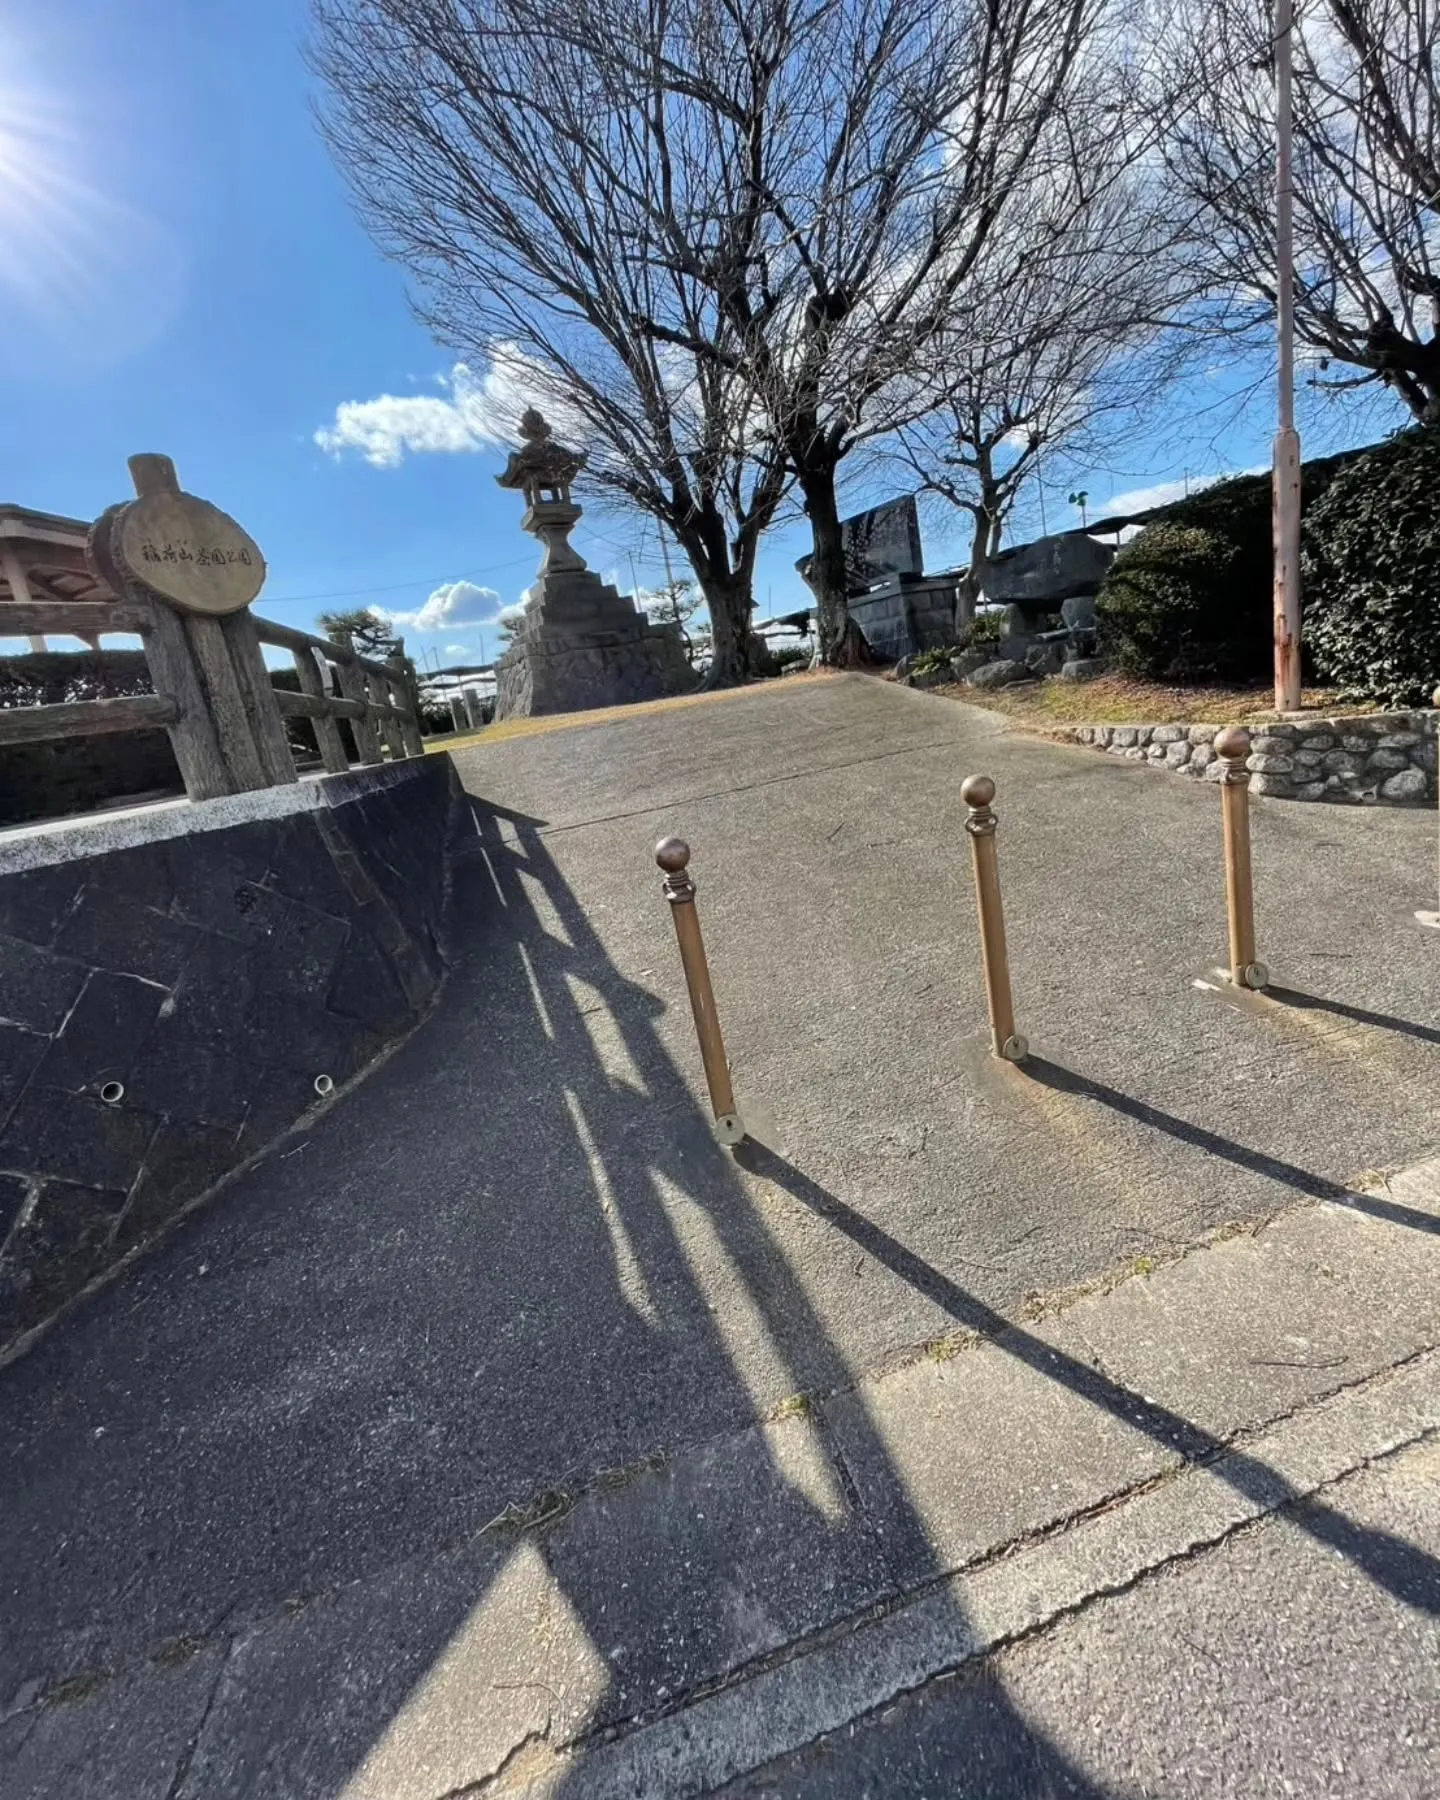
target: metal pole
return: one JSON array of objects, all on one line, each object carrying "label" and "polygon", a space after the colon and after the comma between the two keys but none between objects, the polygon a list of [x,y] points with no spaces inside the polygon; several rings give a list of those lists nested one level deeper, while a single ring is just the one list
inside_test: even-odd
[{"label": "metal pole", "polygon": [[1022,1062],[1029,1052],[1026,1040],[1016,1033],[996,853],[997,817],[991,809],[996,784],[987,776],[972,776],[963,782],[960,794],[970,812],[965,825],[970,839],[976,889],[983,968],[992,1033],[993,1054],[1011,1062]]},{"label": "metal pole", "polygon": [[1274,642],[1275,706],[1280,713],[1299,710],[1301,700],[1300,641],[1300,444],[1294,423],[1294,315],[1292,145],[1292,52],[1293,0],[1275,0],[1276,128],[1276,223],[1277,431],[1273,448]]},{"label": "metal pole", "polygon": [[1269,980],[1267,968],[1256,960],[1249,822],[1250,734],[1238,726],[1223,729],[1214,740],[1214,749],[1225,765],[1221,780],[1222,818],[1227,896],[1230,979],[1234,986],[1262,990]]},{"label": "metal pole", "polygon": [[[1421,910],[1416,912],[1415,917],[1421,924],[1431,928],[1440,929],[1440,911]],[[1440,714],[1440,687],[1437,687],[1431,697],[1432,706],[1437,709],[1437,714]],[[1440,733],[1440,718],[1437,718],[1437,733]],[[1440,747],[1440,734],[1437,734],[1436,744]]]},{"label": "metal pole", "polygon": [[683,840],[670,836],[656,845],[655,860],[665,875],[663,890],[670,904],[714,1117],[713,1133],[720,1143],[734,1146],[747,1135],[737,1109],[695,903],[696,887],[688,871],[691,849]]}]

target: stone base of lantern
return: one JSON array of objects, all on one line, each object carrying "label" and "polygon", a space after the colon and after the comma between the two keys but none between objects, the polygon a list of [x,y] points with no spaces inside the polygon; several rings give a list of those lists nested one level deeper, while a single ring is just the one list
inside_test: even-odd
[{"label": "stone base of lantern", "polygon": [[496,719],[601,708],[682,693],[698,685],[675,627],[654,625],[589,569],[553,571],[537,580],[516,643],[496,662]]}]

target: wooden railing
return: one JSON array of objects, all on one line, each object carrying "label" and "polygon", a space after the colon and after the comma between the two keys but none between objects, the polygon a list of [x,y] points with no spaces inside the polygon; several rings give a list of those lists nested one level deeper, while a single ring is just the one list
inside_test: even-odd
[{"label": "wooden railing", "polygon": [[292,652],[301,692],[274,691],[281,715],[306,717],[312,720],[324,769],[342,773],[350,764],[336,720],[349,719],[361,764],[383,761],[382,748],[393,761],[423,754],[416,690],[400,650],[385,664],[360,655],[350,643],[343,644],[257,617],[254,624],[260,642]]},{"label": "wooden railing", "polygon": [[[168,728],[190,799],[295,781],[298,775],[282,719],[293,715],[311,719],[325,772],[342,772],[352,765],[337,721],[348,720],[360,765],[423,754],[416,688],[401,654],[384,663],[362,656],[354,648],[242,612],[224,620],[180,621],[171,609],[133,598],[114,601],[0,601],[0,637],[140,634],[155,691],[152,695],[0,708],[0,747],[157,727]],[[258,648],[262,643],[292,652],[301,692],[278,690],[269,679]]]}]

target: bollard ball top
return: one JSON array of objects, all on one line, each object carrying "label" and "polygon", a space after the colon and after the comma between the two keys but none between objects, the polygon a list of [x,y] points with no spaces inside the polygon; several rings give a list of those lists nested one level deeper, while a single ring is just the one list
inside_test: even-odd
[{"label": "bollard ball top", "polygon": [[1249,732],[1239,726],[1229,726],[1219,732],[1213,742],[1214,751],[1219,756],[1228,760],[1245,760],[1250,754],[1251,740]]},{"label": "bollard ball top", "polygon": [[984,774],[968,777],[961,785],[961,798],[970,809],[977,810],[988,808],[995,796],[996,788],[994,780]]},{"label": "bollard ball top", "polygon": [[677,837],[672,836],[663,839],[656,845],[655,858],[660,868],[668,874],[675,874],[684,870],[690,861],[691,851],[688,844]]}]

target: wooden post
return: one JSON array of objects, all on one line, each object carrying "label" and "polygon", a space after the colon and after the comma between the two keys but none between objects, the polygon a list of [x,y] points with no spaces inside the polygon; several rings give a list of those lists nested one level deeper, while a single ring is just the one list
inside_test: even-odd
[{"label": "wooden post", "polygon": [[[1440,910],[1418,910],[1415,914],[1417,921],[1423,925],[1435,929],[1440,929]],[[1431,703],[1437,712],[1437,729],[1436,748],[1440,751],[1440,687],[1437,687],[1432,694]]]},{"label": "wooden post", "polygon": [[179,716],[167,729],[188,799],[195,801],[218,797],[236,791],[232,774],[223,754],[200,674],[180,614],[127,574],[114,559],[111,537],[114,523],[124,506],[109,507],[92,528],[86,552],[98,576],[139,614],[139,628],[156,693],[173,701]]},{"label": "wooden post", "polygon": [[1250,734],[1241,727],[1234,726],[1222,730],[1214,740],[1214,749],[1225,765],[1220,784],[1221,789],[1229,944],[1229,978],[1234,986],[1261,990],[1268,984],[1268,970],[1256,960],[1249,822],[1249,773]]},{"label": "wooden post", "polygon": [[714,1117],[713,1133],[721,1144],[736,1145],[747,1135],[737,1110],[695,903],[696,887],[687,870],[692,851],[684,841],[673,837],[662,840],[655,849],[656,861],[666,876],[662,887],[671,909]]},{"label": "wooden post", "polygon": [[266,664],[252,613],[247,609],[221,617],[220,624],[239,687],[250,731],[268,786],[285,785],[299,780],[294,756],[276,698],[276,691]]},{"label": "wooden post", "polygon": [[[365,707],[369,701],[369,692],[364,672],[359,665],[353,646],[353,640],[347,633],[344,641],[338,648],[335,665],[343,697]],[[350,720],[359,760],[363,764],[374,764],[383,760],[374,721],[367,716]]]},{"label": "wooden post", "polygon": [[405,708],[407,715],[398,724],[404,755],[419,756],[424,754],[424,745],[420,729],[418,684],[404,654],[404,638],[396,640],[396,646],[387,662],[395,669],[395,681],[391,684],[394,703]]},{"label": "wooden post", "polygon": [[972,776],[962,784],[961,795],[969,811],[965,826],[970,839],[976,891],[983,967],[991,1027],[993,1053],[1004,1060],[1021,1063],[1028,1054],[1028,1042],[1016,1032],[996,852],[997,817],[991,808],[996,784],[987,776]]},{"label": "wooden post", "polygon": [[[398,723],[394,718],[381,714],[376,718],[376,727],[381,742],[390,760],[403,760],[405,754]],[[387,707],[392,703],[388,678],[362,669],[368,696],[372,704],[378,707]]]},{"label": "wooden post", "polygon": [[[349,764],[338,722],[332,715],[317,715],[312,719],[323,768],[328,773],[347,772]],[[318,662],[319,652],[310,647],[296,649],[292,652],[301,691],[313,698],[324,700],[329,698],[327,687]]]},{"label": "wooden post", "polygon": [[182,624],[202,680],[221,751],[231,775],[231,792],[265,788],[272,783],[256,742],[249,714],[220,619],[194,615],[182,617]]},{"label": "wooden post", "polygon": [[1281,713],[1298,710],[1301,703],[1300,507],[1301,503],[1300,443],[1294,424],[1294,277],[1292,153],[1292,68],[1293,0],[1274,0],[1274,48],[1276,75],[1276,153],[1275,164],[1277,340],[1277,430],[1273,445],[1274,637],[1275,707]]}]

